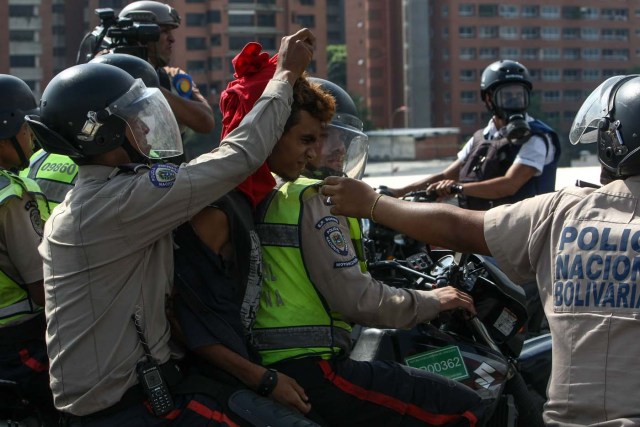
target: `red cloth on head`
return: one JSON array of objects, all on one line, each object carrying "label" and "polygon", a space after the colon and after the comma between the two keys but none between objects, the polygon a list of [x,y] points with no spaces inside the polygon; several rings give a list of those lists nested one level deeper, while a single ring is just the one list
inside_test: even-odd
[{"label": "red cloth on head", "polygon": [[[241,121],[252,108],[275,73],[277,61],[277,54],[271,58],[267,52],[262,52],[262,45],[250,41],[232,61],[235,71],[234,76],[236,80],[231,81],[221,95],[220,102],[220,108],[223,116],[222,121],[223,127],[221,137],[223,139],[238,126]],[[261,167],[236,188],[241,191],[248,197],[254,207],[275,187],[276,183],[265,161]]]}]

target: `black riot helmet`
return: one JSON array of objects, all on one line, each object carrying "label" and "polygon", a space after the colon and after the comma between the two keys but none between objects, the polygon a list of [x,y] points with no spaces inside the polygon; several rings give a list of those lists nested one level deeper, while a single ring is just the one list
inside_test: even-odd
[{"label": "black riot helmet", "polygon": [[336,102],[336,110],[331,122],[327,127],[327,135],[323,139],[321,148],[315,159],[310,162],[306,176],[322,179],[327,176],[340,175],[359,179],[363,176],[366,165],[368,150],[368,137],[363,131],[363,123],[358,117],[357,109],[354,102],[348,93],[336,84],[324,79],[310,77],[309,81],[318,85],[326,92],[332,95]]},{"label": "black riot helmet", "polygon": [[17,138],[18,133],[25,122],[25,115],[37,113],[37,105],[33,93],[27,84],[22,80],[16,77],[4,74],[0,74],[0,92],[4,98],[1,106],[0,104],[0,139],[9,139],[19,158],[20,164],[15,166],[19,169],[25,169],[29,164],[29,159],[31,152],[25,153]]},{"label": "black riot helmet", "polygon": [[140,78],[144,82],[145,86],[149,88],[153,87],[158,88],[160,85],[157,73],[152,65],[148,62],[136,56],[122,53],[112,53],[108,54],[100,55],[89,61],[92,63],[102,63],[112,65],[122,69],[135,78]]},{"label": "black riot helmet", "polygon": [[[481,79],[481,97],[490,113],[502,119],[507,123],[506,136],[512,143],[525,143],[531,137],[531,130],[526,120],[526,112],[529,106],[532,87],[529,72],[526,67],[517,61],[509,60],[500,60],[491,64],[483,71]],[[485,98],[490,95],[490,101]]]},{"label": "black riot helmet", "polygon": [[573,145],[580,144],[597,143],[598,157],[604,169],[615,178],[622,178],[640,174],[640,116],[640,75],[620,75],[609,78],[597,87],[584,102],[574,120],[569,137],[570,141]]},{"label": "black riot helmet", "polygon": [[163,26],[168,26],[172,28],[178,28],[180,25],[180,17],[177,10],[167,4],[156,1],[150,1],[144,0],[131,3],[122,9],[118,17],[120,19],[126,18],[139,23],[155,24]]},{"label": "black riot helmet", "polygon": [[45,151],[66,155],[76,159],[83,159],[113,150],[122,145],[133,159],[130,148],[135,144],[142,154],[149,158],[163,158],[179,155],[182,151],[178,126],[167,102],[158,88],[146,88],[141,79],[135,79],[125,71],[112,65],[97,63],[88,63],[68,68],[54,77],[45,89],[40,102],[40,115],[27,118],[29,125]]},{"label": "black riot helmet", "polygon": [[28,85],[22,80],[14,76],[5,74],[0,74],[0,94],[2,94],[3,100],[0,104],[0,139],[9,139],[16,136],[25,121],[25,115],[32,114],[37,110],[37,104],[34,96]]}]

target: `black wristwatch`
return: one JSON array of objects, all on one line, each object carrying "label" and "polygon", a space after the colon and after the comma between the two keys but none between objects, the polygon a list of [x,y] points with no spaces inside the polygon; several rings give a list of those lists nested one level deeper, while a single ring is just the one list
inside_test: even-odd
[{"label": "black wristwatch", "polygon": [[276,369],[267,369],[263,375],[256,391],[259,395],[264,396],[268,396],[272,393],[276,386],[278,381],[278,377]]}]

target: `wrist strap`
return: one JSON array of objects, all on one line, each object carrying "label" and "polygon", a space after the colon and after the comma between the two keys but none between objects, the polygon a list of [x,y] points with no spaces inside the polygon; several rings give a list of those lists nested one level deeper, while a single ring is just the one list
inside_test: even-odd
[{"label": "wrist strap", "polygon": [[272,393],[276,386],[278,381],[278,377],[276,369],[267,369],[263,375],[256,391],[259,395],[264,396],[268,396]]}]

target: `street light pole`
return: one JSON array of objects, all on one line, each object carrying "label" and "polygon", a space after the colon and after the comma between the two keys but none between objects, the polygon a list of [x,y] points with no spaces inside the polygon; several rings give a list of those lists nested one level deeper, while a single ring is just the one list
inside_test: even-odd
[{"label": "street light pole", "polygon": [[394,174],[396,172],[396,168],[394,168],[394,159],[395,131],[394,120],[396,115],[399,113],[408,111],[408,107],[404,105],[401,105],[394,110],[391,115],[389,120],[390,124],[391,137],[390,144],[390,158],[391,174]]}]

